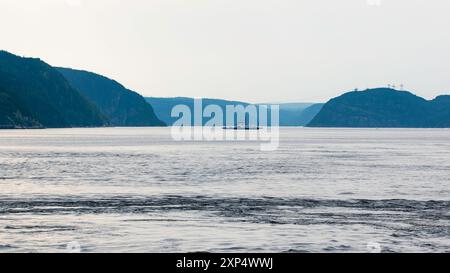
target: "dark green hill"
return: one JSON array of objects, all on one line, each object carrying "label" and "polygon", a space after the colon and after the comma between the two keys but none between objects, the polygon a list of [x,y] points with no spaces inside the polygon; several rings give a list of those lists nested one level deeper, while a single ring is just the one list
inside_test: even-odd
[{"label": "dark green hill", "polygon": [[63,74],[73,87],[80,91],[84,95],[99,107],[99,109],[107,116],[112,126],[165,126],[164,122],[157,118],[151,105],[147,103],[143,97],[137,93],[129,90],[119,83],[100,75],[89,72],[65,68],[57,68],[59,72]]},{"label": "dark green hill", "polygon": [[450,100],[448,96],[441,96],[432,101],[428,101],[409,92],[396,90],[385,88],[380,88],[357,92],[350,92],[329,101],[309,124],[308,127],[348,127],[411,128],[429,128],[450,127]]},{"label": "dark green hill", "polygon": [[0,127],[5,128],[28,128],[45,127],[52,128],[75,127],[94,127],[107,125],[107,120],[93,104],[70,85],[64,77],[56,70],[39,59],[19,57],[4,51],[0,51]]},{"label": "dark green hill", "polygon": [[34,118],[28,113],[24,110],[19,107],[9,95],[1,91],[0,92],[0,129],[28,128],[43,128],[43,125]]}]

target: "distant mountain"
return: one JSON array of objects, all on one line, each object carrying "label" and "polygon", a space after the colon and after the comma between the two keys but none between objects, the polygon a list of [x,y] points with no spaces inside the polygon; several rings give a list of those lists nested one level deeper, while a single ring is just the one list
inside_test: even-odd
[{"label": "distant mountain", "polygon": [[[180,105],[185,105],[190,108],[192,113],[194,113],[194,99],[185,97],[167,98],[161,98],[147,97],[146,100],[149,104],[151,104],[158,118],[165,122],[168,126],[172,126],[174,122],[180,118],[175,118],[171,117],[172,110],[175,106]],[[203,109],[210,105],[218,105],[222,109],[223,113],[226,113],[226,105],[232,105],[234,106],[239,105],[248,106],[249,104],[244,102],[236,101],[231,101],[216,99],[202,99]],[[210,120],[210,118],[203,118],[203,124]],[[191,124],[194,124],[194,117],[192,116]],[[225,126],[225,116],[223,122]]]},{"label": "distant mountain", "polygon": [[306,126],[312,119],[320,110],[323,104],[304,103],[281,103],[280,106],[280,126]]},{"label": "distant mountain", "polygon": [[408,128],[445,128],[450,127],[450,96],[440,96],[433,100],[429,101],[415,95],[409,92],[396,90],[385,88],[379,88],[356,92],[350,92],[329,101],[308,125],[310,127],[365,127]]},{"label": "distant mountain", "polygon": [[4,51],[0,51],[0,128],[39,128],[46,127],[51,128],[74,127],[89,127],[104,126],[108,124],[107,120],[96,106],[74,89],[59,72],[39,59],[31,58],[22,58]]},{"label": "distant mountain", "polygon": [[109,120],[112,126],[167,126],[164,122],[157,118],[151,105],[147,103],[143,97],[137,93],[127,89],[119,83],[100,75],[89,72],[65,68],[57,68],[58,71],[68,80],[70,84],[99,107]]},{"label": "distant mountain", "polygon": [[325,104],[321,103],[316,103],[318,104],[314,104],[303,110],[300,114],[298,121],[299,126],[307,126],[322,109]]},{"label": "distant mountain", "polygon": [[302,111],[314,104],[315,103],[292,103],[276,102],[273,102],[269,103],[260,103],[260,105],[278,105],[280,106],[280,110],[285,111],[296,111],[294,112]]},{"label": "distant mountain", "polygon": [[[309,123],[314,116],[319,112],[323,104],[301,103],[284,103],[280,105],[280,126],[304,126]],[[179,118],[172,118],[171,114],[173,107],[180,104],[188,106],[193,112],[194,99],[185,97],[167,98],[149,98],[151,97],[145,99],[152,105],[158,118],[160,119],[170,126]],[[218,105],[225,114],[226,112],[226,105],[232,105],[234,106],[239,105],[246,106],[251,105],[250,103],[238,101],[232,101],[216,99],[203,99],[203,109],[209,105]],[[207,122],[211,118],[203,118],[203,124]],[[271,105],[269,104],[258,104],[255,106],[259,107],[262,105]],[[225,124],[226,120],[224,119],[223,123]]]}]

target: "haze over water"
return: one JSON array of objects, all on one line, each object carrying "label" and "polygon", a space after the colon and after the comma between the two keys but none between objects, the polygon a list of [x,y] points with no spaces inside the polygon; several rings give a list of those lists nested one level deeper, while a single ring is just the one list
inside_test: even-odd
[{"label": "haze over water", "polygon": [[102,128],[98,129],[63,129],[0,131],[0,252],[67,252],[67,244],[78,243],[83,252],[183,252],[197,251],[222,252],[368,252],[367,246],[376,243],[386,252],[450,252],[450,129],[327,129],[281,128],[280,148],[272,152],[262,152],[257,142],[177,142],[172,140],[169,128]]}]

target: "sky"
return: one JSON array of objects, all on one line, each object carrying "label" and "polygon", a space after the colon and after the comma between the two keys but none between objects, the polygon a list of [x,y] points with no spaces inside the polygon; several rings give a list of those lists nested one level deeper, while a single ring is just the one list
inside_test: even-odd
[{"label": "sky", "polygon": [[165,97],[183,96],[231,99],[252,102],[324,102],[349,90],[404,84],[405,89],[429,99],[439,94],[450,94],[450,1],[446,0],[193,0],[0,0],[0,48],[22,56],[38,57],[52,65],[88,70],[107,76],[146,96]]}]

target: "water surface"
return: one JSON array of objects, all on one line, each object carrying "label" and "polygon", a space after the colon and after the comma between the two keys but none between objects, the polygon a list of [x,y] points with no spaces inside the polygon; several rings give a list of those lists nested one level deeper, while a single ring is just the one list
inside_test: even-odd
[{"label": "water surface", "polygon": [[272,152],[261,152],[259,142],[173,142],[168,128],[101,128],[92,129],[0,130],[0,252],[65,252],[68,244],[77,243],[84,252],[179,252],[199,251],[222,252],[365,252],[376,242],[384,252],[450,252],[450,130],[408,129],[327,129],[281,128],[280,148]]}]

